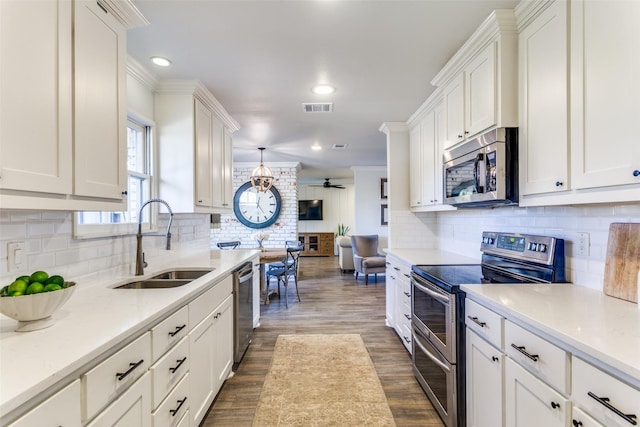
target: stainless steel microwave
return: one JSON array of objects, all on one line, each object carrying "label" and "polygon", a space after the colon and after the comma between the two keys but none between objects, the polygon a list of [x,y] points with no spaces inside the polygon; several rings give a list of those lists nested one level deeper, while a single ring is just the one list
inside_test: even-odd
[{"label": "stainless steel microwave", "polygon": [[444,165],[443,169],[444,173],[444,203],[464,208],[478,208],[517,205],[518,201],[518,128],[497,128],[445,152],[443,157]]}]

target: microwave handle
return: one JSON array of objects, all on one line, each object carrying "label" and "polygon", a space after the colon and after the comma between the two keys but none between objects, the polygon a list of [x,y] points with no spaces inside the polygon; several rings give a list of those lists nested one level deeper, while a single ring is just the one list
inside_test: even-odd
[{"label": "microwave handle", "polygon": [[477,194],[484,193],[484,186],[480,185],[480,179],[482,175],[479,170],[480,161],[481,162],[485,161],[484,160],[484,153],[479,153],[476,157],[474,164],[474,184]]}]

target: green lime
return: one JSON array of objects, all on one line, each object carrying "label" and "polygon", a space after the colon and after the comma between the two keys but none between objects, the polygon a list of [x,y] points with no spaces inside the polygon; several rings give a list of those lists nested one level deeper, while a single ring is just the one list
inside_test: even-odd
[{"label": "green lime", "polygon": [[22,280],[26,282],[27,283],[31,282],[30,281],[30,276],[26,275],[22,275],[24,276],[21,276],[15,279],[18,280]]},{"label": "green lime", "polygon": [[43,271],[37,271],[33,273],[32,273],[30,277],[30,281],[32,282],[36,282],[45,283],[46,281],[49,277],[48,273],[47,273]]},{"label": "green lime", "polygon": [[15,297],[16,296],[22,296],[24,293],[20,291],[11,291],[13,292],[9,292],[9,296]]},{"label": "green lime", "polygon": [[10,284],[8,290],[10,295],[14,292],[20,292],[21,294],[25,292],[28,286],[28,283],[23,280],[15,280],[14,282]]},{"label": "green lime", "polygon": [[56,291],[62,289],[62,288],[60,285],[56,284],[49,284],[44,287],[44,292],[49,292]]},{"label": "green lime", "polygon": [[52,284],[50,283],[56,284],[62,286],[64,285],[64,279],[62,276],[58,275],[56,275],[49,277],[44,283],[45,285]]},{"label": "green lime", "polygon": [[27,295],[40,293],[44,291],[45,287],[42,283],[36,282],[32,282],[28,287],[25,292]]}]

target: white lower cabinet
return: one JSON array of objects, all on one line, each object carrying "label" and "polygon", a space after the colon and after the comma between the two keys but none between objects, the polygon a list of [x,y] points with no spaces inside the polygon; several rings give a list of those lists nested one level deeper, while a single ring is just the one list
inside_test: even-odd
[{"label": "white lower cabinet", "polygon": [[189,350],[191,378],[190,382],[191,414],[192,418],[191,425],[196,426],[200,424],[219,389],[231,370],[233,359],[233,322],[232,309],[233,298],[230,294],[226,299],[211,312],[197,325],[189,332]]},{"label": "white lower cabinet", "polygon": [[52,426],[79,427],[82,425],[80,419],[80,380],[75,381],[42,403],[14,422],[6,427],[30,427],[50,425]]},{"label": "white lower cabinet", "polygon": [[387,256],[387,276],[389,279],[387,282],[388,289],[387,293],[392,294],[390,299],[387,299],[387,325],[393,327],[407,350],[412,354],[411,314],[411,265],[400,259],[392,256]]},{"label": "white lower cabinet", "polygon": [[598,422],[586,413],[579,408],[574,406],[572,410],[572,418],[571,425],[575,427],[605,427],[604,425]]},{"label": "white lower cabinet", "polygon": [[87,427],[151,427],[151,403],[150,374],[146,373],[95,418]]},{"label": "white lower cabinet", "polygon": [[511,359],[507,357],[505,371],[505,393],[506,425],[510,427],[538,427],[542,426],[549,427],[564,427],[570,425],[571,401],[528,372]]},{"label": "white lower cabinet", "polygon": [[152,414],[153,423],[153,427],[175,427],[181,419],[184,414],[188,411],[190,402],[189,395],[189,383],[190,375],[186,374],[175,388]]},{"label": "white lower cabinet", "polygon": [[504,426],[504,373],[503,368],[505,361],[505,355],[468,328],[466,332],[466,358],[467,427],[497,427]]}]

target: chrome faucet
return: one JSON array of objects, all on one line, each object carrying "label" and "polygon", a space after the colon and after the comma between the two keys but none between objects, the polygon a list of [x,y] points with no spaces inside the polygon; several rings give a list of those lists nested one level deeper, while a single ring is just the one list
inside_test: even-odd
[{"label": "chrome faucet", "polygon": [[[172,222],[173,213],[168,203],[162,199],[156,198],[152,198],[141,205],[138,215],[138,221],[136,239],[137,237],[136,260],[135,275],[139,276],[144,274],[144,267],[148,267],[144,259],[144,254],[142,250],[142,241],[143,235],[150,236],[166,236],[166,250],[170,250],[171,246],[171,235],[170,230]],[[144,234],[142,232],[142,212],[145,206],[153,202],[164,204],[168,210],[170,215],[167,229],[165,234],[150,233]]]}]

